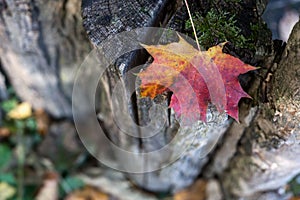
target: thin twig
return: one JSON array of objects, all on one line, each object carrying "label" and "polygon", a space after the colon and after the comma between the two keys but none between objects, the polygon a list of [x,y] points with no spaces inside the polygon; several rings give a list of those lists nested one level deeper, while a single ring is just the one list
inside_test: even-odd
[{"label": "thin twig", "polygon": [[195,28],[192,18],[190,10],[188,4],[187,0],[184,0],[185,4],[186,5],[189,16],[193,30],[195,38],[199,52],[201,50],[200,47],[198,39]]}]

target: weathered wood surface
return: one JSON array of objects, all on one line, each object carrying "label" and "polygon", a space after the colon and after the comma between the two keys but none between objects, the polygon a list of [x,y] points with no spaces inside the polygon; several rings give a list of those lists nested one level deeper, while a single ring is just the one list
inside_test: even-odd
[{"label": "weathered wood surface", "polygon": [[[300,50],[300,22],[298,22],[293,31],[284,50],[283,54],[274,60],[270,64],[265,63],[269,71],[265,75],[266,78],[261,86],[266,85],[267,101],[258,104],[254,119],[250,122],[250,126],[244,130],[236,154],[227,166],[227,171],[222,171],[220,175],[221,181],[226,191],[237,196],[250,196],[249,199],[255,194],[277,189],[283,186],[296,175],[300,172],[299,168],[300,164],[300,148],[299,144],[300,140],[300,113],[299,100],[300,96],[299,92],[300,82],[299,70],[300,64],[299,54]],[[216,163],[224,158],[215,156]],[[283,199],[279,194],[278,199]],[[222,148],[218,154],[221,154]]]},{"label": "weathered wood surface", "polygon": [[96,45],[100,44],[103,40],[110,36],[110,35],[130,30],[141,27],[145,27],[158,26],[161,24],[165,24],[168,19],[173,12],[176,6],[177,2],[169,0],[150,0],[128,1],[94,0],[87,0],[82,2],[82,14],[84,19],[83,24],[92,42]]},{"label": "weathered wood surface", "polygon": [[[258,123],[262,125],[261,129],[266,129],[265,120],[257,122],[257,113],[261,112],[261,108],[257,105],[252,108],[251,102],[241,104],[241,124],[233,123],[227,131],[215,153],[210,156],[200,159],[198,155],[203,151],[199,145],[182,156],[179,160],[172,165],[159,171],[142,175],[129,175],[137,184],[146,189],[154,191],[175,191],[192,183],[198,175],[208,177],[218,176],[220,183],[223,187],[228,188],[228,197],[232,195],[240,196],[251,195],[259,191],[257,188],[250,188],[236,189],[240,192],[236,192],[231,184],[233,184],[226,170],[235,162],[237,151],[241,142],[245,140],[245,132],[253,127],[253,123]],[[257,50],[255,56],[249,57],[240,57],[248,62],[257,62],[259,60],[264,67],[256,76],[250,90],[251,95],[255,98],[255,102],[264,101],[268,92],[266,91],[261,91],[264,86],[261,82],[260,76],[265,77],[270,67],[265,65],[270,65],[280,57],[281,47],[271,50],[272,45],[271,41],[270,32],[261,29],[261,36],[256,44]],[[83,8],[84,15],[88,15],[89,19],[85,16],[86,23],[85,27],[89,33],[91,40],[96,45],[113,32],[120,32],[127,29],[122,28],[114,30],[104,28],[111,28],[110,20],[107,24],[97,23],[96,19],[103,17],[101,13],[98,9],[104,9],[95,2]],[[240,5],[240,9],[237,14],[241,29],[246,32],[250,29],[250,21],[255,23],[261,21],[261,16],[266,5],[266,1],[245,1]],[[149,117],[146,113],[153,103],[148,100],[137,99],[137,116],[140,123],[147,123]],[[160,145],[166,144],[168,141],[159,136],[150,141],[144,141],[142,147],[141,151],[145,151],[156,148]],[[119,135],[119,139],[126,143],[120,146],[125,146],[130,149],[134,149],[140,142],[126,139]],[[171,114],[171,125],[163,129],[162,133],[172,134],[175,130],[180,135],[182,130],[173,129],[176,122],[174,122]],[[182,30],[180,23],[175,25],[173,23],[178,21],[178,14],[175,14],[171,21],[167,23],[169,27],[177,28],[177,30]],[[184,133],[182,140],[189,140],[188,133],[196,133],[198,128],[204,125],[198,125]],[[200,1],[193,4],[192,8],[197,10],[197,4],[205,12],[209,9],[205,7],[205,2]],[[222,9],[222,6],[230,6],[224,1],[215,1],[215,8]],[[232,48],[229,52],[239,55],[241,53]],[[177,12],[182,16],[182,12],[183,8]],[[230,171],[238,171],[234,166]],[[86,12],[94,10],[98,13],[97,15],[92,12]],[[123,13],[115,13],[117,17]],[[247,141],[247,147],[252,142]],[[200,138],[195,139],[200,141],[204,138]],[[90,22],[96,22],[91,26]],[[264,92],[264,96],[259,93]],[[226,180],[230,182],[228,186]],[[259,181],[264,182],[263,178]],[[123,11],[127,11],[124,7]],[[109,87],[113,88],[113,84]]]},{"label": "weathered wood surface", "polygon": [[[285,199],[276,190],[282,186],[299,171],[299,118],[299,34],[300,28],[298,23],[286,48],[281,45],[270,45],[270,33],[262,29],[261,38],[257,44],[257,51],[254,58],[241,58],[249,62],[260,60],[261,69],[256,74],[252,74],[253,79],[248,86],[250,95],[254,97],[254,101],[242,101],[240,108],[240,115],[241,123],[232,123],[229,128],[223,126],[222,131],[226,132],[219,141],[216,149],[203,159],[198,157],[206,148],[201,145],[202,137],[196,138],[199,142],[172,165],[159,171],[142,175],[127,175],[133,182],[147,190],[156,191],[175,191],[192,184],[196,178],[207,179],[207,199],[215,199],[213,195],[221,196],[226,199]],[[65,117],[71,115],[70,98],[70,84],[73,77],[68,75],[74,73],[75,66],[81,63],[83,58],[90,49],[81,26],[80,7],[80,2],[75,0],[59,1],[28,1],[6,0],[0,2],[0,56],[2,67],[20,97],[24,100],[30,101],[36,108],[41,107],[45,109],[55,117]],[[183,4],[179,0],[177,4],[172,1],[112,1],[90,0],[84,2],[83,7],[84,25],[93,44],[97,45],[108,36],[126,30],[142,26],[166,25],[181,31],[183,22],[186,18],[184,6],[172,17],[173,12]],[[119,65],[109,69],[101,82],[107,90],[101,91],[98,97],[103,99],[98,106],[100,123],[106,130],[111,139],[125,149],[136,150],[143,152],[162,146],[171,139],[175,132],[182,135],[177,145],[181,145],[180,141],[189,140],[189,134],[201,130],[202,124],[197,125],[191,130],[179,131],[171,112],[170,114],[171,124],[166,126],[161,132],[165,137],[158,136],[153,141],[149,142],[132,139],[118,135],[118,129],[113,124],[113,116],[107,102],[111,101],[111,90],[119,78],[127,79],[118,70]],[[238,17],[242,24],[243,30],[248,31],[250,18],[259,21],[267,1],[252,1],[248,0],[241,2],[250,6],[238,6]],[[127,185],[123,188],[126,193],[126,198],[131,199],[136,193],[122,174],[115,179],[111,179],[111,174],[100,173],[102,182],[93,181],[94,185],[103,186],[105,191],[109,192],[111,187],[121,188],[113,180],[123,180]],[[131,106],[136,114],[135,119],[141,124],[149,122],[148,109],[154,102],[147,100],[142,100],[134,97]],[[206,1],[194,1],[192,9],[199,9],[204,13],[208,10]],[[224,6],[228,6],[225,0],[214,1],[216,8],[220,9]],[[157,199],[152,195],[139,192],[138,197]],[[115,195],[122,198],[122,193],[114,190]],[[159,103],[166,108],[166,102],[162,99]],[[137,63],[142,63],[146,60],[137,60]],[[231,53],[240,54],[231,49]],[[207,140],[213,143],[217,140]],[[137,20],[130,20],[133,16]]]},{"label": "weathered wood surface", "polygon": [[53,116],[58,118],[71,116],[70,98],[72,85],[72,79],[77,65],[81,63],[84,56],[90,48],[81,24],[80,6],[80,2],[72,0],[64,1],[50,1],[46,0],[38,1],[23,0],[25,1],[11,0],[5,0],[0,2],[0,53],[2,66],[15,89],[17,93],[24,101],[28,101],[36,108],[41,108],[45,109]]}]

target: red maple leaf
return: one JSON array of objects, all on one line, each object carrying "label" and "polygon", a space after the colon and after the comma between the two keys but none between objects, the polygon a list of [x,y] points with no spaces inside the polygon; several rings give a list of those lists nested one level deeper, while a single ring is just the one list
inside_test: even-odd
[{"label": "red maple leaf", "polygon": [[228,54],[223,53],[222,49],[225,43],[212,47],[207,51],[199,51],[179,36],[179,42],[172,43],[165,45],[158,45],[152,46],[142,45],[153,57],[155,61],[145,70],[138,74],[141,80],[141,96],[154,98],[157,95],[169,90],[173,91],[170,105],[174,110],[177,116],[181,116],[186,120],[193,122],[199,119],[206,122],[206,117],[207,107],[209,103],[214,103],[220,112],[225,111],[238,122],[238,102],[242,97],[251,98],[241,87],[238,80],[238,76],[251,70],[255,70],[255,67],[245,64],[240,60]]}]

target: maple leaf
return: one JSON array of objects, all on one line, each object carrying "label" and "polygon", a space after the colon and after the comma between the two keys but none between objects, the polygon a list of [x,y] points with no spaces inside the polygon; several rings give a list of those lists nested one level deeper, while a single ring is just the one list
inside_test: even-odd
[{"label": "maple leaf", "polygon": [[238,80],[238,76],[251,70],[255,70],[255,67],[245,64],[240,60],[228,54],[223,53],[222,49],[225,43],[212,47],[207,51],[199,51],[179,36],[179,42],[172,43],[165,45],[156,45],[154,46],[142,45],[150,54],[154,59],[153,63],[145,70],[138,74],[141,80],[141,97],[154,97],[168,90],[174,91],[171,100],[170,107],[172,107],[178,117],[182,116],[183,118],[192,122],[199,119],[206,122],[206,115],[208,104],[213,103],[220,112],[226,111],[233,118],[238,121],[238,102],[242,97],[251,98],[241,87]]}]

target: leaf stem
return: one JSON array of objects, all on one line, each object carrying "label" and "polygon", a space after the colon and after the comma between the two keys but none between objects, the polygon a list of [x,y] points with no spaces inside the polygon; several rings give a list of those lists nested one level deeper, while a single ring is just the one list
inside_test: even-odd
[{"label": "leaf stem", "polygon": [[189,16],[189,20],[190,19],[194,34],[194,35],[197,45],[199,52],[201,50],[200,47],[198,39],[195,28],[191,14],[188,4],[187,0],[184,0]]}]

